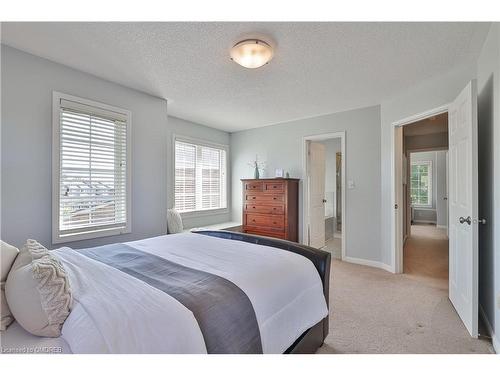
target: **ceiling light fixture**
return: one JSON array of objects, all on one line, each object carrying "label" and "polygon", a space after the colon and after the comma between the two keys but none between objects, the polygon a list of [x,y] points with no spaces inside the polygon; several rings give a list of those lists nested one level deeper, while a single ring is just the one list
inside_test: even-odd
[{"label": "ceiling light fixture", "polygon": [[273,48],[267,43],[258,39],[248,39],[239,42],[233,46],[230,52],[231,59],[243,67],[253,69],[258,68],[268,63],[273,57]]}]

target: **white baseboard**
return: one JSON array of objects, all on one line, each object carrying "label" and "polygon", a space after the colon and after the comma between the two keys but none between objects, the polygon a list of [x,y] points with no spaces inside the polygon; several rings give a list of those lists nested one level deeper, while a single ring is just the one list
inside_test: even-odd
[{"label": "white baseboard", "polygon": [[481,304],[479,304],[479,312],[484,322],[489,335],[491,338],[493,347],[496,353],[499,354],[500,347],[500,343],[494,332],[492,327],[484,310]]},{"label": "white baseboard", "polygon": [[447,229],[449,227],[446,225],[436,225],[437,228],[443,229]]},{"label": "white baseboard", "polygon": [[368,260],[360,258],[350,257],[345,256],[342,260],[346,262],[362,265],[368,266],[385,270],[385,271],[393,273],[392,266],[386,264],[378,261]]}]

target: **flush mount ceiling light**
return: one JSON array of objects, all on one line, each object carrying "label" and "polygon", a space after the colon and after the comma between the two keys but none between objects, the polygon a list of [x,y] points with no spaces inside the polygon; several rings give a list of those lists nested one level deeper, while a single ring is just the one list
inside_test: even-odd
[{"label": "flush mount ceiling light", "polygon": [[258,39],[248,39],[239,42],[233,46],[230,52],[231,59],[242,66],[251,69],[258,68],[268,63],[273,58],[273,51],[271,46],[267,43]]}]

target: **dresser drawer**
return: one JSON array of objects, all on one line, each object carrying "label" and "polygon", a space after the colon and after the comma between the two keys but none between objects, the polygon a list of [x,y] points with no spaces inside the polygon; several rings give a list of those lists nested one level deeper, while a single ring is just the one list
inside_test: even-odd
[{"label": "dresser drawer", "polygon": [[252,234],[262,236],[277,238],[282,239],[286,239],[285,237],[285,233],[283,232],[274,232],[276,233],[269,232],[265,232],[257,230],[247,229],[249,230],[245,230],[244,233]]},{"label": "dresser drawer", "polygon": [[244,186],[245,187],[245,191],[255,192],[259,192],[263,191],[263,187],[264,183],[262,182],[246,182]]},{"label": "dresser drawer", "polygon": [[245,194],[245,200],[248,202],[252,202],[273,203],[280,203],[284,202],[284,195],[274,194],[273,195],[269,194],[252,194],[248,193],[250,194]]},{"label": "dresser drawer", "polygon": [[245,211],[248,212],[267,214],[283,214],[284,212],[284,207],[282,204],[278,205],[264,205],[257,203],[246,203],[245,206]]},{"label": "dresser drawer", "polygon": [[284,229],[284,215],[265,215],[248,213],[246,216],[246,224],[247,226],[270,227],[268,228]]},{"label": "dresser drawer", "polygon": [[284,190],[284,184],[281,182],[268,182],[264,183],[264,191],[269,192],[283,192]]}]

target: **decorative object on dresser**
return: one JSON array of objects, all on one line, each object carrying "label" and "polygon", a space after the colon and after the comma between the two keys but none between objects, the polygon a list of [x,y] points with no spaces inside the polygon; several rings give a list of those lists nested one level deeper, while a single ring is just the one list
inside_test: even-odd
[{"label": "decorative object on dresser", "polygon": [[266,163],[264,162],[260,162],[258,159],[258,155],[256,155],[255,160],[252,161],[247,164],[253,168],[254,168],[254,179],[258,179],[260,178],[260,174],[259,170],[263,170],[264,171],[266,167]]},{"label": "decorative object on dresser", "polygon": [[278,238],[298,242],[298,187],[299,179],[242,179],[243,201],[243,232],[248,233]]}]

